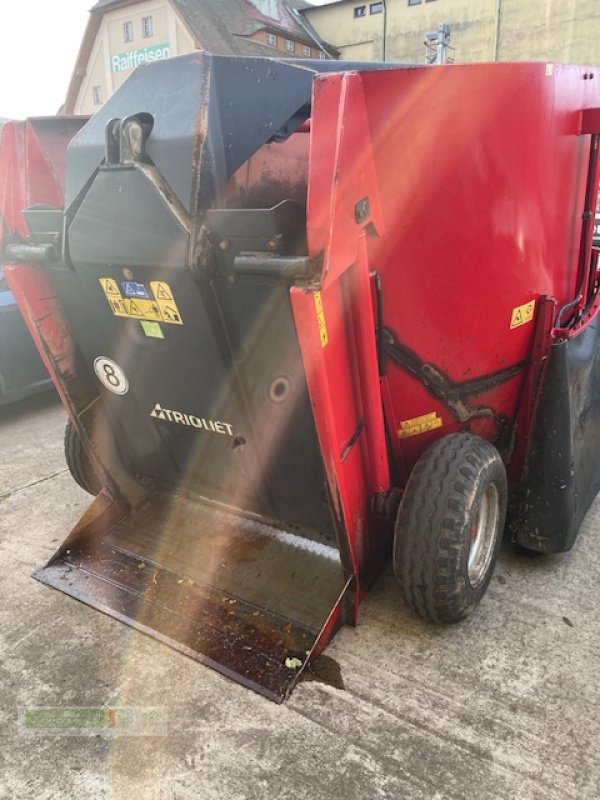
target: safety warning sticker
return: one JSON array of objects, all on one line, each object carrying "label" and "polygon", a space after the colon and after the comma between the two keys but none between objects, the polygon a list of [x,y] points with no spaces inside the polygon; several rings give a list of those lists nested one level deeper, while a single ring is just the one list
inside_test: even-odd
[{"label": "safety warning sticker", "polygon": [[530,322],[533,320],[536,301],[533,300],[525,304],[517,307],[513,309],[511,316],[510,329],[514,329]]},{"label": "safety warning sticker", "polygon": [[144,285],[133,281],[125,281],[120,284],[126,297],[135,297],[139,298],[150,299],[147,289]]},{"label": "safety warning sticker", "polygon": [[442,426],[442,420],[437,414],[437,412],[432,412],[425,415],[402,421],[398,433],[398,438],[407,438],[433,430]]},{"label": "safety warning sticker", "polygon": [[121,293],[117,284],[113,279],[107,278],[101,278],[100,282],[106,295],[114,297],[121,297]]},{"label": "safety warning sticker", "polygon": [[167,283],[159,281],[150,281],[150,292],[146,289],[146,285],[131,281],[122,283],[123,295],[115,279],[104,277],[99,280],[112,312],[115,316],[151,322],[184,325],[171,289]]},{"label": "safety warning sticker", "polygon": [[320,292],[315,292],[314,297],[314,301],[318,324],[320,337],[321,347],[325,347],[328,343],[328,336],[324,312],[321,294]]}]

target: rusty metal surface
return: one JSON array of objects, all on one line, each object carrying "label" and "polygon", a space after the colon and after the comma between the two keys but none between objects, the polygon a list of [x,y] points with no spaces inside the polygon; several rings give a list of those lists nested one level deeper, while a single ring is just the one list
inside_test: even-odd
[{"label": "rusty metal surface", "polygon": [[[345,588],[338,551],[286,531],[280,531],[253,520],[245,519],[197,500],[158,495],[117,523],[109,532],[100,533],[94,520],[92,532],[80,526],[45,568],[34,574],[37,579],[145,632],[273,700],[280,702],[290,693]],[[293,667],[286,666],[286,659],[298,659]]]}]

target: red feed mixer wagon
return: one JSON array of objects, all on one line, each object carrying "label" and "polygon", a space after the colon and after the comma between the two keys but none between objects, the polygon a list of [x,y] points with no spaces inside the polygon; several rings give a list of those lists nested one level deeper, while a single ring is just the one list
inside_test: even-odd
[{"label": "red feed mixer wagon", "polygon": [[[458,622],[478,604],[489,583],[504,529],[518,547],[544,554],[569,550],[600,483],[600,389],[598,268],[591,238],[599,176],[600,81],[594,69],[548,64],[488,64],[423,67],[246,59],[196,54],[141,67],[69,143],[64,203],[24,209],[25,231],[3,249],[8,281],[70,415],[65,445],[75,479],[96,496],[87,512],[37,578],[165,642],[275,700],[284,700],[308,662],[318,656],[341,623],[355,623],[360,602],[391,552],[401,594],[413,611],[434,622]],[[16,157],[3,145],[0,160]]]}]

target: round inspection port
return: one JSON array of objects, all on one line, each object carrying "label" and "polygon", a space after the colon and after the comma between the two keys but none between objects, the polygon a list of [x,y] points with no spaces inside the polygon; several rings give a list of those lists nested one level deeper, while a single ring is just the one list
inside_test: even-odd
[{"label": "round inspection port", "polygon": [[272,402],[278,404],[284,402],[288,397],[291,391],[291,381],[287,376],[279,375],[271,383],[268,390],[268,399]]}]

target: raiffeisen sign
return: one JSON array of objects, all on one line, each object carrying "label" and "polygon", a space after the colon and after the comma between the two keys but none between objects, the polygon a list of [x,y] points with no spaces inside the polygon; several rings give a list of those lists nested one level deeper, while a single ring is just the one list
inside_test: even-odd
[{"label": "raiffeisen sign", "polygon": [[160,60],[168,59],[170,56],[170,48],[169,44],[161,44],[151,47],[142,48],[111,56],[111,69],[113,73],[131,70],[138,66]]}]

